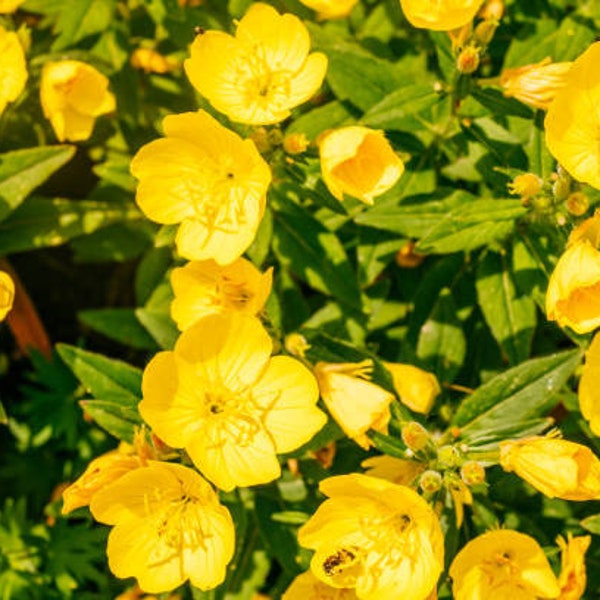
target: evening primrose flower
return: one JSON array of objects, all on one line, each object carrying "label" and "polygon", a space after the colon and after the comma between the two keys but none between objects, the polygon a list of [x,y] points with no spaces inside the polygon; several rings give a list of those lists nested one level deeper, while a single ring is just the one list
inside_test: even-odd
[{"label": "evening primrose flower", "polygon": [[15,294],[15,285],[13,280],[9,274],[3,271],[0,271],[0,320],[4,319],[12,308]]},{"label": "evening primrose flower", "polygon": [[0,25],[0,116],[9,102],[13,102],[20,96],[24,89],[28,76],[24,51],[16,32],[8,31]]},{"label": "evening primrose flower", "polygon": [[235,37],[220,31],[207,31],[197,36],[191,47],[191,57],[184,62],[184,69],[192,85],[219,111],[225,114],[233,121],[254,125],[278,123],[288,117],[292,109],[312,97],[323,82],[327,66],[327,59],[323,53],[309,53],[310,43],[308,31],[304,25],[296,16],[289,14],[281,15],[272,7],[258,1],[253,4],[237,25]]},{"label": "evening primrose flower", "polygon": [[551,59],[548,57],[538,63],[515,68],[504,69],[500,76],[500,83],[503,88],[504,96],[513,97],[525,104],[537,109],[548,110],[557,93],[565,87],[572,62],[563,62],[553,63]]},{"label": "evening primrose flower", "polygon": [[145,466],[131,471],[95,494],[89,507],[96,520],[114,526],[108,537],[107,552],[111,571],[119,578],[136,577],[141,589],[151,593],[167,592],[176,588],[189,579],[194,586],[204,590],[212,589],[224,580],[227,566],[233,555],[235,539],[234,526],[230,513],[220,502],[212,487],[194,470],[177,464],[151,461]]},{"label": "evening primrose flower", "polygon": [[485,533],[468,542],[456,556],[450,567],[449,574],[453,582],[452,588],[455,600],[472,600],[476,598],[493,598],[499,600],[508,600],[512,598],[523,600],[549,599],[558,597],[560,590],[557,580],[542,549],[536,541],[528,535],[514,531],[500,529]]},{"label": "evening primrose flower", "polygon": [[582,415],[588,422],[591,430],[596,436],[600,436],[600,390],[598,384],[600,373],[600,335],[596,333],[593,339],[585,354],[585,363],[583,367],[578,389],[579,404]]},{"label": "evening primrose flower", "polygon": [[443,568],[443,537],[438,519],[425,500],[410,488],[360,474],[335,476],[321,481],[320,489],[328,498],[299,530],[298,537],[300,545],[316,550],[311,562],[311,570],[318,578],[334,588],[354,588],[358,598],[367,600],[425,600],[433,590]]},{"label": "evening primrose flower", "polygon": [[473,20],[484,0],[400,0],[401,7],[407,19],[414,27],[440,31],[447,31],[459,28]]},{"label": "evening primrose flower", "polygon": [[277,453],[290,452],[307,442],[325,424],[326,416],[317,408],[318,388],[313,374],[297,360],[286,356],[271,357],[272,341],[258,319],[241,313],[230,311],[222,314],[206,316],[180,334],[173,351],[159,352],[144,370],[142,385],[143,400],[139,404],[140,413],[156,434],[172,447],[185,449],[198,469],[218,487],[228,491],[237,486],[248,486],[268,482],[277,478],[281,471]]},{"label": "evening primrose flower", "polygon": [[441,388],[435,375],[424,370],[409,364],[395,363],[384,362],[384,365],[392,376],[394,387],[402,403],[406,405],[411,410],[418,413],[427,414],[431,409],[437,396],[441,393]]},{"label": "evening primrose flower", "polygon": [[174,299],[171,305],[171,314],[180,329],[184,330],[204,316],[230,310],[243,312],[250,315],[255,315],[261,311],[271,290],[272,282],[272,267],[263,274],[249,261],[240,257],[229,265],[220,266],[214,260],[198,261],[191,261],[182,267],[174,269],[171,274],[171,282],[174,294]]},{"label": "evening primrose flower", "polygon": [[404,165],[401,159],[397,156],[381,131],[359,126],[351,126],[329,131],[320,136],[318,140],[322,177],[331,194],[341,201],[346,193],[367,204],[373,204],[374,198],[389,190],[397,181],[404,171]]},{"label": "evening primrose flower", "polygon": [[358,0],[300,0],[302,4],[316,11],[318,19],[322,20],[342,18],[348,16],[354,7],[358,2]]},{"label": "evening primrose flower", "polygon": [[558,91],[548,110],[545,121],[546,143],[551,153],[573,178],[600,189],[600,149],[598,145],[597,132],[600,127],[600,118],[597,107],[600,102],[600,73],[597,66],[600,62],[600,42],[596,42],[574,61],[568,73],[564,87]]},{"label": "evening primrose flower", "polygon": [[568,326],[578,333],[587,333],[600,326],[600,252],[598,248],[600,241],[600,214],[596,214],[579,225],[570,235],[567,248],[558,261],[550,278],[546,295],[546,311],[548,320],[556,320],[561,327]]},{"label": "evening primrose flower", "polygon": [[358,363],[330,363],[320,362],[316,364],[314,371],[318,382],[320,393],[329,412],[346,434],[363,448],[367,449],[372,445],[366,433],[370,429],[386,433],[389,421],[391,417],[389,405],[394,399],[394,395],[369,380],[374,366],[372,360],[367,359]]},{"label": "evening primrose flower", "polygon": [[165,117],[162,123],[166,138],[153,141],[142,147],[134,157],[131,164],[131,173],[140,180],[135,200],[149,219],[164,224],[180,224],[176,238],[177,249],[183,257],[195,260],[213,259],[220,265],[231,263],[241,255],[252,242],[264,212],[267,190],[271,181],[271,171],[251,140],[243,140],[236,134],[223,126],[204,110]]},{"label": "evening primrose flower", "polygon": [[282,600],[358,600],[355,591],[351,588],[335,588],[328,585],[319,579],[310,571],[306,571],[295,578],[282,596]]},{"label": "evening primrose flower", "polygon": [[567,500],[580,501],[600,499],[600,462],[588,447],[556,437],[533,436],[519,440],[504,441],[500,443],[500,464],[505,471],[513,471],[539,491],[551,498],[555,497]]},{"label": "evening primrose flower", "polygon": [[64,60],[46,63],[43,68],[40,89],[40,98],[44,115],[50,122],[59,141],[83,141],[90,137],[97,117],[115,111],[115,97],[108,89],[109,79],[91,65],[75,60]]},{"label": "evening primrose flower", "polygon": [[557,539],[557,543],[561,550],[561,570],[559,575],[558,582],[561,591],[559,600],[580,600],[585,591],[587,580],[586,568],[584,559],[591,542],[591,536],[580,536],[574,537],[569,533],[566,541],[561,535]]}]

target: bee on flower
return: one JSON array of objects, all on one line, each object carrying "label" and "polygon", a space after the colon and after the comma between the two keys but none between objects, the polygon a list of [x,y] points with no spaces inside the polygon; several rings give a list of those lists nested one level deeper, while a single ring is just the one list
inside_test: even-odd
[{"label": "bee on flower", "polygon": [[228,491],[237,486],[247,486],[270,482],[280,476],[281,469],[277,454],[291,452],[310,440],[326,421],[326,415],[317,408],[318,388],[313,374],[297,360],[286,356],[271,356],[273,345],[271,339],[257,318],[238,312],[228,311],[222,314],[206,316],[184,331],[178,339],[173,350],[161,352],[154,356],[144,371],[142,383],[143,400],[139,404],[140,413],[156,435],[173,448],[184,448],[201,473],[219,488]]},{"label": "bee on flower", "polygon": [[289,14],[280,15],[273,7],[256,1],[237,24],[235,36],[219,31],[206,31],[196,37],[191,47],[191,57],[184,62],[184,69],[191,83],[210,103],[216,110],[225,114],[233,121],[255,125],[263,125],[277,123],[288,117],[292,109],[311,98],[322,84],[327,66],[327,59],[323,53],[310,53],[310,39],[306,27],[296,16]]},{"label": "bee on flower", "polygon": [[332,477],[321,481],[320,489],[328,498],[299,530],[298,539],[301,545],[315,550],[311,563],[311,570],[318,579],[335,588],[354,588],[357,597],[362,600],[426,600],[434,590],[443,566],[444,547],[441,529],[437,516],[422,497],[410,488],[365,475],[352,474]]},{"label": "bee on flower", "polygon": [[215,260],[220,266],[232,263],[244,252],[253,241],[265,208],[267,190],[271,181],[271,171],[251,140],[242,140],[239,136],[222,125],[205,111],[166,116],[162,124],[166,138],[152,141],[141,148],[131,162],[131,172],[139,181],[136,200],[141,209],[151,220],[165,224],[179,224],[176,240],[177,249],[183,257],[193,260]]}]

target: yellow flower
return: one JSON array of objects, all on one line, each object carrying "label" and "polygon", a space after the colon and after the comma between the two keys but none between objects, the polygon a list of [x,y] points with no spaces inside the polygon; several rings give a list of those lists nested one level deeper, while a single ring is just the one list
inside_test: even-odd
[{"label": "yellow flower", "polygon": [[297,576],[292,582],[282,596],[281,600],[358,600],[354,589],[348,588],[337,588],[329,586],[327,584],[316,578],[312,571],[307,571]]},{"label": "yellow flower", "polygon": [[397,156],[381,131],[359,126],[351,126],[325,132],[318,140],[322,177],[332,195],[341,201],[345,193],[367,204],[373,204],[374,198],[390,189],[397,181],[404,171],[404,165],[401,159]]},{"label": "yellow flower", "polygon": [[538,109],[547,110],[558,92],[565,87],[572,62],[564,62],[552,63],[551,59],[548,57],[538,63],[515,68],[504,69],[500,76],[500,83],[503,88],[504,95],[508,97],[514,97],[525,104]]},{"label": "yellow flower", "polygon": [[0,0],[0,14],[4,14],[11,13],[15,12],[18,8],[26,0]]},{"label": "yellow flower", "polygon": [[406,460],[386,455],[371,457],[362,461],[361,466],[367,470],[366,474],[370,476],[384,479],[393,483],[413,487],[418,477],[425,469],[425,464],[410,460]]},{"label": "yellow flower", "polygon": [[600,325],[600,252],[596,249],[600,238],[600,214],[596,214],[579,225],[571,234],[567,248],[558,261],[549,281],[546,297],[546,311],[548,320],[556,320],[561,327],[568,326],[578,333],[590,332]]},{"label": "yellow flower", "polygon": [[263,274],[250,262],[243,258],[239,258],[229,265],[221,266],[212,260],[188,262],[185,266],[174,269],[171,275],[171,282],[175,298],[171,305],[171,314],[179,329],[184,330],[204,316],[230,310],[243,312],[250,315],[255,315],[261,311],[271,290],[272,282],[272,267]]},{"label": "yellow flower", "polygon": [[500,464],[505,471],[513,471],[520,477],[550,498],[557,497],[567,500],[580,501],[600,499],[600,462],[588,447],[559,438],[534,436],[520,440],[500,442]]},{"label": "yellow flower", "polygon": [[115,97],[108,89],[109,79],[90,65],[76,60],[62,60],[64,61],[46,63],[43,68],[40,89],[40,97],[44,115],[50,122],[59,141],[83,141],[90,137],[97,117],[115,111]]},{"label": "yellow flower", "polygon": [[370,358],[358,363],[328,363],[320,362],[315,366],[315,370],[320,392],[327,409],[346,434],[363,448],[368,449],[371,444],[366,432],[370,429],[386,433],[388,424],[391,416],[389,406],[394,399],[393,394],[368,380],[373,369],[373,364]]},{"label": "yellow flower", "polygon": [[551,153],[568,172],[574,178],[600,189],[600,150],[596,134],[600,126],[600,117],[597,108],[600,98],[600,72],[597,67],[600,61],[600,42],[596,42],[575,60],[568,74],[564,87],[559,90],[550,106],[545,120],[546,142]]},{"label": "yellow flower", "polygon": [[400,0],[401,7],[407,19],[414,27],[445,31],[456,29],[472,21],[484,0]]},{"label": "yellow flower", "polygon": [[263,3],[258,2],[253,4],[238,24],[235,37],[220,31],[208,31],[197,36],[191,47],[191,57],[185,61],[184,68],[191,83],[214,107],[234,121],[255,125],[277,123],[289,116],[292,109],[310,98],[320,86],[324,78],[328,61],[323,53],[309,53],[310,43],[308,31],[298,18],[290,14],[281,15],[273,8]]},{"label": "yellow flower", "polygon": [[0,26],[0,115],[5,109],[7,104],[16,100],[24,90],[28,76],[24,51],[16,32],[8,31]]},{"label": "yellow flower", "polygon": [[358,2],[358,0],[300,0],[301,3],[317,12],[317,17],[322,20],[342,18],[348,16],[354,7]]},{"label": "yellow flower", "polygon": [[532,173],[525,173],[515,177],[509,185],[508,183],[508,189],[511,194],[520,196],[523,198],[529,198],[537,195],[542,191],[543,181],[540,177]]},{"label": "yellow flower", "polygon": [[450,567],[449,574],[453,582],[452,588],[455,600],[473,600],[474,598],[502,600],[535,600],[539,598],[557,598],[560,590],[555,576],[542,549],[534,539],[527,535],[514,531],[501,529],[487,532],[468,542],[456,556]]},{"label": "yellow flower", "polygon": [[372,600],[425,600],[432,591],[443,568],[443,539],[439,521],[431,508],[413,489],[357,473],[327,478],[320,483],[320,490],[329,497],[297,533],[300,544],[316,551],[311,562],[311,569],[316,576],[329,585],[340,588],[354,588],[359,599]]},{"label": "yellow flower", "polygon": [[317,408],[318,390],[313,374],[297,360],[284,356],[271,357],[272,341],[257,318],[235,312],[206,316],[181,334],[173,351],[160,352],[151,361],[144,372],[142,385],[143,399],[139,406],[140,413],[156,434],[173,448],[185,448],[194,463],[208,479],[224,490],[272,481],[280,475],[280,466],[276,454],[292,451],[308,441],[325,424],[326,416]]},{"label": "yellow flower", "polygon": [[434,403],[436,397],[440,394],[441,390],[439,383],[435,375],[412,365],[406,364],[385,362],[384,365],[392,376],[395,389],[402,403],[415,412],[426,414],[430,411]]},{"label": "yellow flower", "polygon": [[583,596],[586,587],[587,579],[584,557],[586,552],[590,545],[591,541],[591,536],[582,536],[574,537],[569,533],[566,542],[565,539],[559,536],[557,542],[561,550],[561,571],[559,575],[558,582],[561,592],[558,600],[578,600]]},{"label": "yellow flower", "polygon": [[585,363],[583,367],[578,389],[579,404],[582,415],[589,423],[590,428],[595,435],[600,436],[600,387],[598,383],[600,375],[600,335],[596,333],[593,339],[585,354]]},{"label": "yellow flower", "polygon": [[13,305],[15,293],[15,287],[14,282],[8,273],[0,270],[0,320],[3,320],[7,316]]},{"label": "yellow flower", "polygon": [[217,495],[209,484],[194,470],[177,464],[150,461],[148,465],[131,471],[95,494],[89,507],[96,520],[114,526],[108,537],[107,552],[111,571],[119,578],[136,577],[142,590],[152,593],[166,592],[175,589],[189,579],[193,585],[203,590],[212,589],[224,580],[228,563],[232,558],[235,540],[233,521],[228,510],[220,504]]},{"label": "yellow flower", "polygon": [[176,65],[173,60],[166,57],[152,48],[140,47],[133,51],[130,61],[134,68],[142,70],[147,73],[151,73],[164,74],[172,70]]},{"label": "yellow flower", "polygon": [[220,265],[231,263],[243,253],[252,242],[264,212],[267,190],[271,181],[271,171],[251,140],[242,140],[238,135],[221,125],[204,110],[165,117],[163,124],[166,139],[155,140],[142,147],[134,157],[131,164],[131,173],[140,180],[136,200],[142,210],[150,220],[165,224],[180,224],[176,239],[178,251],[185,258],[197,260],[213,259]]}]

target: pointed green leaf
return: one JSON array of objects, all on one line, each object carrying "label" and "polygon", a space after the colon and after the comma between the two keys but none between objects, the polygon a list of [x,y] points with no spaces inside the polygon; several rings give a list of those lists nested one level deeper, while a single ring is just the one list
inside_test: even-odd
[{"label": "pointed green leaf", "polygon": [[45,146],[12,151],[0,154],[0,221],[4,219],[37,187],[62,166],[71,159],[75,150],[75,146]]},{"label": "pointed green leaf", "polygon": [[55,29],[59,34],[52,46],[53,51],[62,50],[91,35],[98,34],[108,29],[111,24],[117,3],[116,0],[66,0],[62,9],[59,14]]},{"label": "pointed green leaf", "polygon": [[531,344],[536,323],[536,309],[534,301],[528,296],[517,294],[512,273],[507,255],[489,251],[481,258],[477,272],[476,287],[479,305],[490,328],[494,337],[498,342],[511,364],[517,364],[529,358]]},{"label": "pointed green leaf", "polygon": [[143,422],[137,408],[137,404],[133,407],[125,405],[119,402],[99,400],[81,400],[80,404],[87,414],[101,427],[118,439],[129,443],[133,443],[135,429],[140,426]]},{"label": "pointed green leaf", "polygon": [[148,333],[136,317],[134,309],[127,308],[109,309],[103,309],[80,311],[78,314],[79,319],[85,324],[94,330],[99,332],[111,339],[115,340],[131,347],[146,350],[157,350],[157,345],[155,341]]}]

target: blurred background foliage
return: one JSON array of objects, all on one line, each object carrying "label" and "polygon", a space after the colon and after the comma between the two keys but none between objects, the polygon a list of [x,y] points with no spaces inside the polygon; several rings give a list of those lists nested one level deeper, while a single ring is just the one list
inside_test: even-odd
[{"label": "blurred background foliage", "polygon": [[[311,343],[308,360],[355,361],[368,357],[415,364],[434,372],[443,384],[443,395],[423,424],[432,432],[460,425],[465,443],[485,450],[504,438],[544,431],[553,418],[568,437],[600,450],[579,412],[573,385],[587,337],[572,337],[544,318],[543,301],[549,275],[573,225],[580,221],[564,208],[564,192],[527,205],[507,192],[507,185],[518,173],[533,172],[549,182],[555,166],[543,143],[543,114],[503,95],[493,80],[503,68],[525,65],[550,56],[556,61],[573,60],[593,41],[600,25],[598,1],[508,0],[505,14],[475,76],[458,73],[448,35],[409,27],[396,0],[362,0],[348,19],[318,23],[310,10],[293,0],[269,2],[306,19],[314,48],[326,53],[330,63],[322,93],[295,111],[291,119],[265,133],[226,123],[243,135],[266,136],[265,152],[276,174],[264,220],[248,256],[259,268],[274,266],[274,289],[266,308],[266,320],[276,340],[300,329]],[[113,598],[132,586],[109,575],[105,553],[106,529],[93,525],[86,509],[60,517],[60,490],[81,473],[92,458],[116,445],[115,437],[130,440],[137,414],[141,370],[156,350],[171,348],[178,333],[170,317],[169,271],[181,262],[173,252],[174,228],[149,223],[134,204],[135,185],[128,166],[139,146],[159,136],[164,115],[211,107],[195,94],[180,68],[197,28],[229,30],[252,2],[245,0],[206,0],[193,7],[171,0],[26,0],[18,12],[0,19],[6,28],[16,30],[27,50],[29,78],[24,94],[6,109],[0,122],[0,255],[6,257],[31,300],[2,326],[0,401],[0,599]],[[326,475],[356,471],[366,454],[330,423],[309,446],[289,456],[295,466],[277,483],[223,495],[236,520],[239,547],[228,580],[216,591],[181,590],[181,597],[247,599],[260,592],[276,598],[307,563],[308,553],[297,546],[294,531],[316,507],[316,483]],[[383,130],[407,166],[401,181],[369,208],[352,199],[340,204],[321,182],[316,152],[286,159],[279,142],[286,133],[303,132],[312,141],[327,128],[356,122]],[[546,499],[512,475],[492,467],[460,531],[446,514],[448,557],[461,541],[499,522],[533,535],[544,546],[553,546],[557,533],[582,532],[581,520],[596,534],[598,505]],[[108,76],[118,105],[115,113],[98,119],[92,138],[77,145],[58,144],[39,106],[39,77],[44,62],[65,57],[86,61]],[[145,72],[131,65],[131,54],[139,47],[153,48],[170,59],[172,67],[167,73]],[[588,557],[589,599],[600,592],[599,545],[595,537]],[[393,454],[402,444],[393,432],[375,438],[378,449]],[[337,440],[334,462],[326,466],[310,452]],[[588,217],[600,200],[599,192],[586,188],[590,203]],[[382,369],[376,382],[391,388]],[[443,585],[439,597],[450,597]]]}]

